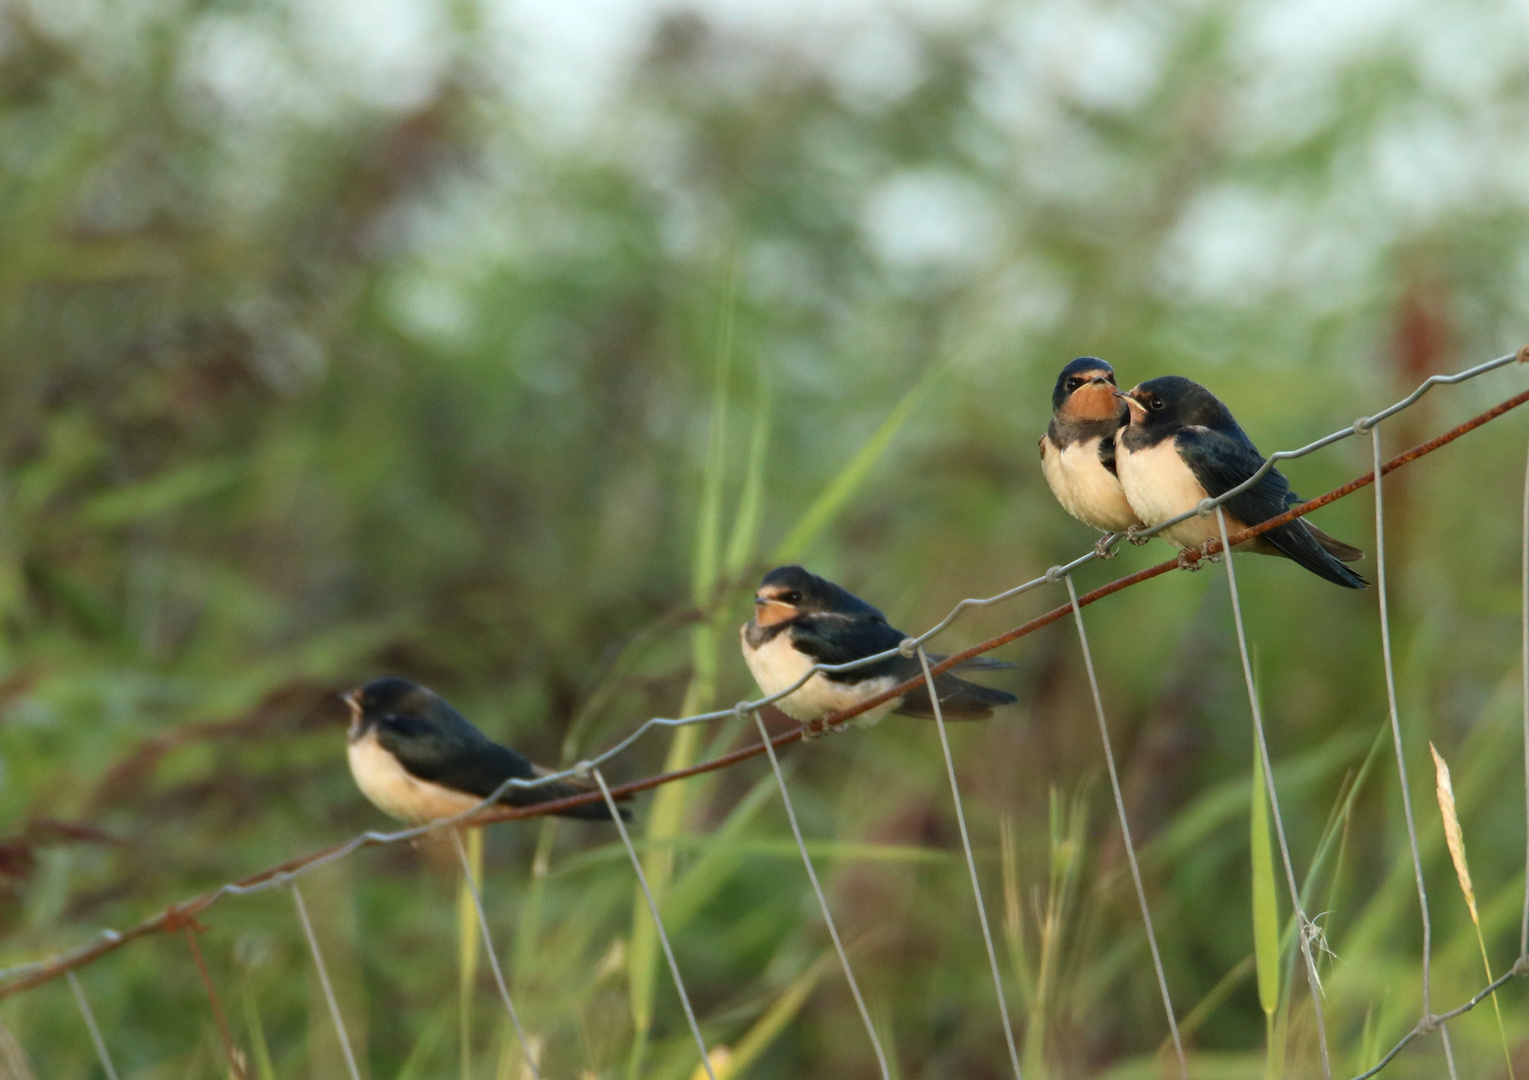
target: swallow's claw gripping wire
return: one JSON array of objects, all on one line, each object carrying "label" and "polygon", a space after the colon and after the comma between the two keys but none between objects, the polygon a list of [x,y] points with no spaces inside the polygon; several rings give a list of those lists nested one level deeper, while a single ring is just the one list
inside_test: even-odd
[{"label": "swallow's claw gripping wire", "polygon": [[1205,564],[1199,551],[1195,549],[1184,549],[1178,553],[1175,560],[1178,568],[1191,572],[1196,572],[1204,568]]},{"label": "swallow's claw gripping wire", "polygon": [[1142,546],[1146,544],[1150,538],[1138,535],[1138,530],[1143,527],[1136,525],[1129,526],[1125,533],[1126,539],[1134,546]]},{"label": "swallow's claw gripping wire", "polygon": [[1094,545],[1094,555],[1101,560],[1110,560],[1117,554],[1113,549],[1113,545],[1119,539],[1119,534],[1110,533],[1100,537]]},{"label": "swallow's claw gripping wire", "polygon": [[1207,560],[1212,563],[1216,563],[1220,561],[1222,552],[1219,549],[1219,541],[1213,540],[1207,540],[1199,547],[1199,555],[1202,560]]}]

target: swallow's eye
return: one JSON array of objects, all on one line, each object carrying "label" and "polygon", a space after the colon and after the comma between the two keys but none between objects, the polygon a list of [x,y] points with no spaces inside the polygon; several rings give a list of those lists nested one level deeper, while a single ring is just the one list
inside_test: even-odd
[{"label": "swallow's eye", "polygon": [[799,603],[802,598],[802,594],[798,591],[792,590],[782,595],[780,599],[782,602],[793,605]]},{"label": "swallow's eye", "polygon": [[1160,398],[1154,397],[1148,400],[1148,407],[1154,411],[1161,411],[1165,406],[1165,402]]},{"label": "swallow's eye", "polygon": [[1066,388],[1069,392],[1074,391],[1080,386],[1082,385],[1082,379],[1075,377],[1070,377],[1066,382]]}]

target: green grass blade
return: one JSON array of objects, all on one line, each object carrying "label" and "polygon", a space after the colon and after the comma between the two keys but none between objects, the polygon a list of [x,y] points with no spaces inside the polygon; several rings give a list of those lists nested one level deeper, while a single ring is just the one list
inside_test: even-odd
[{"label": "green grass blade", "polygon": [[550,868],[552,848],[557,831],[558,818],[549,816],[541,819],[537,834],[537,839],[530,865],[530,880],[521,906],[516,933],[515,972],[521,976],[532,969],[540,937],[547,878]]},{"label": "green grass blade", "polygon": [[896,435],[933,388],[944,371],[943,365],[936,365],[906,393],[883,422],[810,506],[784,540],[775,549],[773,561],[779,563],[797,562],[838,513],[864,480]]},{"label": "green grass blade", "polygon": [[[828,970],[835,955],[831,952],[826,952],[804,971],[790,982],[766,1011],[734,1046],[717,1073],[718,1080],[732,1080],[743,1075],[751,1064],[764,1054],[802,1009],[817,984]],[[698,1068],[692,1079],[705,1080],[705,1069]]]},{"label": "green grass blade", "polygon": [[1278,1007],[1280,982],[1278,901],[1275,886],[1275,866],[1268,819],[1269,807],[1261,756],[1255,746],[1252,776],[1250,845],[1252,881],[1252,905],[1255,964],[1259,1001],[1265,1015],[1271,1037],[1269,1050],[1272,1079],[1274,1051],[1272,1036],[1275,1011]]},{"label": "green grass blade", "polygon": [[732,273],[724,302],[716,356],[714,362],[712,416],[698,512],[692,573],[692,596],[697,606],[710,607],[717,581],[722,495],[726,471],[726,445],[729,385],[732,363],[736,291],[736,274]]},{"label": "green grass blade", "polygon": [[[465,872],[459,880],[457,902],[459,981],[459,999],[458,1003],[461,1080],[472,1080],[472,1015],[480,946],[480,929],[469,880]],[[479,829],[465,830],[465,845],[473,883],[481,883],[483,859],[483,831]]]},{"label": "green grass blade", "polygon": [[745,571],[754,557],[762,515],[763,484],[771,422],[771,387],[761,364],[759,375],[755,410],[744,480],[723,565],[726,581],[733,582]]},{"label": "green grass blade", "polygon": [[258,1080],[275,1080],[275,1073],[263,1024],[252,988],[246,980],[242,996],[243,1012],[256,1067],[255,1074]]},{"label": "green grass blade", "polygon": [[[395,1080],[416,1080],[429,1074],[429,1063],[449,1029],[450,1003],[446,1002],[425,1024],[418,1039],[399,1069]],[[263,1074],[260,1080],[268,1080]]]},{"label": "green grass blade", "polygon": [[[698,515],[692,581],[692,600],[705,611],[713,604],[717,587],[721,497],[726,465],[726,428],[729,374],[731,369],[737,274],[732,271],[725,299],[714,370],[712,422]],[[639,1077],[652,1026],[654,989],[659,961],[657,934],[641,888],[634,884],[633,892],[629,987],[634,1034],[627,1072],[631,1080]],[[690,783],[684,781],[663,786],[653,800],[645,836],[657,843],[642,859],[655,904],[662,910],[674,872],[674,850],[670,842],[682,832]],[[682,716],[707,710],[715,698],[718,661],[717,631],[712,619],[692,628],[692,675],[681,706]],[[664,771],[681,770],[694,762],[701,743],[701,729],[693,725],[677,730],[665,761]]]}]

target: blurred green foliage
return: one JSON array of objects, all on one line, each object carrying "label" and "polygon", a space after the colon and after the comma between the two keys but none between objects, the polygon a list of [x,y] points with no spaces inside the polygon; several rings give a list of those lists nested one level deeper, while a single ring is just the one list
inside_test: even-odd
[{"label": "blurred green foliage", "polygon": [[[432,684],[487,730],[543,762],[570,761],[701,698],[724,704],[754,692],[731,643],[754,579],[781,545],[914,629],[1081,552],[1093,538],[1051,502],[1034,456],[1056,370],[1075,354],[1106,356],[1126,383],[1174,371],[1212,384],[1266,451],[1299,444],[1373,411],[1425,376],[1513,350],[1529,324],[1528,97],[1521,4],[1056,3],[778,9],[285,0],[5,0],[0,3],[0,797],[0,963],[35,959],[258,867],[383,824],[345,772],[337,691],[386,670]],[[1167,1075],[1164,1020],[1111,808],[1076,640],[1064,622],[1003,652],[1021,707],[952,733],[1031,1079]],[[1250,726],[1222,571],[1164,577],[1086,611],[1166,967],[1197,1076],[1264,1076],[1269,1054],[1252,958]],[[1516,413],[1386,481],[1401,707],[1433,903],[1436,1008],[1460,1003],[1482,983],[1480,955],[1430,807],[1427,738],[1451,760],[1494,971],[1516,954],[1524,829],[1517,736],[1518,512],[1525,417]],[[1420,934],[1394,770],[1383,757],[1354,782],[1386,718],[1374,593],[1346,594],[1275,560],[1238,559],[1286,826],[1309,892],[1333,953],[1322,962],[1335,1069],[1357,1072],[1417,1020]],[[788,754],[795,798],[899,1076],[1003,1077],[1006,1057],[932,727],[898,718]],[[759,761],[688,785],[669,838],[646,853],[670,866],[664,911],[707,1037],[761,1077],[871,1077],[872,1058]],[[594,826],[497,826],[487,838],[484,889],[495,939],[548,1077],[691,1076],[695,1052],[662,969],[651,984],[652,1039],[634,1039],[632,878],[621,848]],[[430,848],[363,852],[303,886],[366,1076],[519,1076],[518,1052],[481,963],[473,1015],[458,1016],[454,861]],[[341,1076],[336,1040],[288,897],[275,892],[209,910],[203,944],[239,1041],[260,1077]],[[81,973],[124,1078],[226,1075],[210,1011],[182,939],[140,941]],[[59,982],[0,1003],[38,1077],[100,1075],[68,988]],[[1397,450],[1523,387],[1514,368],[1430,399],[1379,432]],[[1314,1075],[1315,1037],[1285,932],[1278,1035],[1287,1075]],[[1354,441],[1290,467],[1296,489],[1315,495],[1368,467],[1368,443]],[[1482,1009],[1450,1025],[1462,1076],[1503,1069],[1495,1023]],[[1056,603],[1054,590],[964,617],[940,644],[969,644]],[[1321,512],[1323,527],[1371,548],[1368,493]],[[1522,1070],[1529,1027],[1520,985],[1504,990],[1503,1019]],[[656,771],[669,749],[657,738],[608,771],[614,780]],[[1165,556],[1157,544],[1082,572],[1085,586]],[[1392,1076],[1439,1075],[1438,1039],[1404,1053]],[[724,723],[683,752],[709,754],[750,736]]]}]

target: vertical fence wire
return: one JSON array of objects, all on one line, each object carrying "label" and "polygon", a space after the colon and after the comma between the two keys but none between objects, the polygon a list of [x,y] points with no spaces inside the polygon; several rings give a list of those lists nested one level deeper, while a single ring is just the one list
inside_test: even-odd
[{"label": "vertical fence wire", "polygon": [[890,1080],[891,1076],[888,1061],[842,942],[825,895],[808,852],[774,747],[760,714],[756,710],[754,717],[781,794],[783,805],[801,857],[855,1002],[872,1045],[883,1080]]},{"label": "vertical fence wire", "polygon": [[598,785],[628,853],[652,917],[692,1034],[699,1050],[703,1067],[710,1080],[717,1080],[708,1052],[685,987],[667,934],[664,928],[656,901],[619,809],[600,770],[596,768],[590,771]]},{"label": "vertical fence wire", "polygon": [[[1406,767],[1396,691],[1393,653],[1389,624],[1384,508],[1380,430],[1376,427],[1369,430],[1376,478],[1374,483],[1377,587],[1382,645],[1382,654],[1390,723],[1405,821],[1419,902],[1423,936],[1422,951],[1422,1014],[1426,1024],[1433,1016],[1431,1002],[1431,921]],[[1446,1058],[1451,1078],[1455,1076],[1453,1056],[1445,1034]]]},{"label": "vertical fence wire", "polygon": [[1227,573],[1232,610],[1253,723],[1276,833],[1292,903],[1299,945],[1303,956],[1314,1012],[1322,1070],[1326,1080],[1331,1080],[1332,1074],[1322,1003],[1322,991],[1312,950],[1312,938],[1320,932],[1310,921],[1303,908],[1286,837],[1251,663],[1224,512],[1218,505],[1215,510]]},{"label": "vertical fence wire", "polygon": [[1011,1064],[1016,1080],[1022,1080],[1019,1058],[990,927],[982,895],[972,847],[938,693],[925,650],[920,645],[917,651],[930,699],[951,787],[961,839],[971,881],[990,968],[1000,1011]]},{"label": "vertical fence wire", "polygon": [[1128,861],[1148,940],[1149,946],[1182,1079],[1188,1080],[1187,1062],[1181,1039],[1131,834],[1094,664],[1074,581],[1069,573],[1064,578],[1073,611],[1103,745],[1113,795]]},{"label": "vertical fence wire", "polygon": [[100,1063],[109,1080],[119,1080],[118,1076],[94,1015],[75,972],[71,971],[67,973],[67,979],[83,1017]]},{"label": "vertical fence wire", "polygon": [[1526,461],[1524,496],[1521,568],[1521,675],[1523,702],[1523,741],[1525,774],[1526,836],[1525,894],[1521,927],[1520,962],[1529,961],[1529,461]]},{"label": "vertical fence wire", "polygon": [[303,898],[296,881],[292,880],[289,884],[297,911],[314,960],[328,1008],[335,1026],[345,1061],[352,1080],[360,1080],[359,1071],[327,970]]},{"label": "vertical fence wire", "polygon": [[509,992],[488,926],[487,918],[478,884],[474,879],[471,864],[461,838],[460,829],[449,828],[462,868],[463,875],[473,901],[486,954],[501,998],[504,1004],[523,1052],[526,1064],[534,1080],[541,1080],[541,1074]]}]

